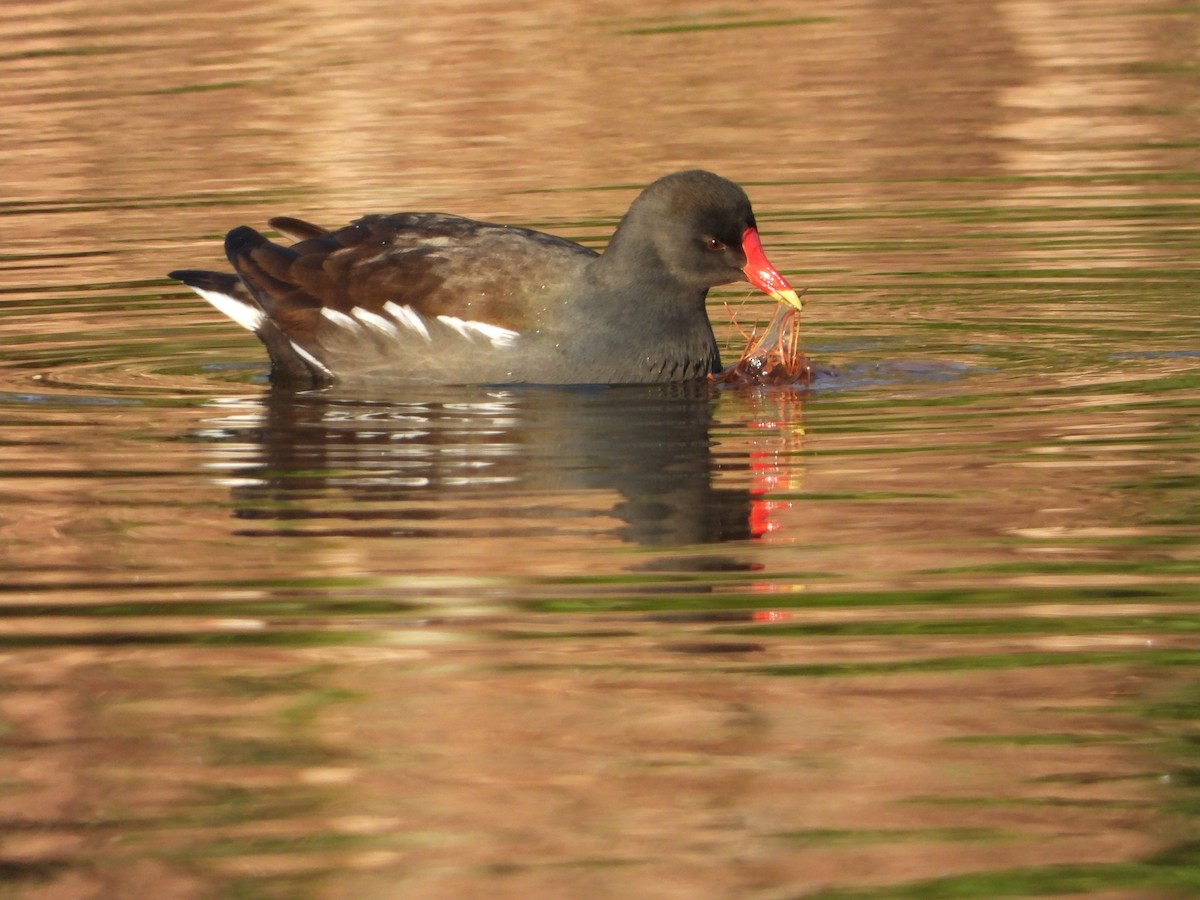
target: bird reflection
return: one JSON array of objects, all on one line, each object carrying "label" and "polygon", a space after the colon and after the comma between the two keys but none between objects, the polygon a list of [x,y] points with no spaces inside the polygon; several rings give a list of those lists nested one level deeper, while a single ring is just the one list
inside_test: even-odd
[{"label": "bird reflection", "polygon": [[[715,485],[711,434],[714,397],[704,385],[588,388],[429,388],[414,398],[383,403],[346,394],[275,392],[260,397],[226,402],[225,414],[205,433],[233,490],[237,517],[247,520],[246,534],[269,533],[249,523],[273,519],[269,534],[279,535],[286,520],[288,533],[369,536],[594,533],[615,534],[627,542],[660,547],[737,541],[752,537],[752,490]],[[722,471],[739,464],[725,458]]]}]

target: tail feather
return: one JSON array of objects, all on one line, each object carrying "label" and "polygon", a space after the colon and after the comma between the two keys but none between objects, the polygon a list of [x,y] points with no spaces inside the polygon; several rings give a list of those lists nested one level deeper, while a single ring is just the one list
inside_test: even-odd
[{"label": "tail feather", "polygon": [[321,270],[314,271],[300,264],[301,254],[293,248],[277,245],[252,228],[242,226],[229,231],[225,243],[226,255],[244,286],[267,316],[292,338],[308,344],[313,338],[320,320],[321,300],[311,292],[309,281],[326,277]]},{"label": "tail feather", "polygon": [[328,230],[320,226],[289,216],[279,216],[268,219],[268,224],[276,230],[297,242],[330,234]]},{"label": "tail feather", "polygon": [[258,293],[264,288],[284,292],[293,288],[288,277],[289,269],[299,255],[289,248],[274,244],[260,233],[247,226],[241,226],[229,231],[225,241],[226,256],[239,274],[251,283],[259,286]]},{"label": "tail feather", "polygon": [[330,380],[330,372],[310,354],[301,353],[297,346],[267,314],[255,299],[237,275],[201,270],[176,270],[168,273],[169,277],[181,281],[213,306],[243,327],[255,333],[266,347],[271,361],[272,381],[304,385],[322,384]]}]

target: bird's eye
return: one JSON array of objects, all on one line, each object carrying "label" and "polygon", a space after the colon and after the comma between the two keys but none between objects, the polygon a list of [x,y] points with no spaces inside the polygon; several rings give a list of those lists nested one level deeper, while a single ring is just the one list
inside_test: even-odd
[{"label": "bird's eye", "polygon": [[720,240],[714,237],[709,237],[705,239],[705,245],[709,250],[718,251],[725,249],[727,245]]}]

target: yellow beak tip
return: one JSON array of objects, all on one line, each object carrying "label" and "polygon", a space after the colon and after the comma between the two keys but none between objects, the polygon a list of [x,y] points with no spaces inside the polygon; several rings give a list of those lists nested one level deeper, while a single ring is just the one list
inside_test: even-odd
[{"label": "yellow beak tip", "polygon": [[800,298],[796,291],[790,288],[771,292],[771,296],[779,302],[786,303],[798,310],[802,310],[802,303]]}]

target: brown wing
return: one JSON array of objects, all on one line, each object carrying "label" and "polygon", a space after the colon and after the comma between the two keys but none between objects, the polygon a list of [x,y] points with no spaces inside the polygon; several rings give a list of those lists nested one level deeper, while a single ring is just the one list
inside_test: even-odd
[{"label": "brown wing", "polygon": [[321,309],[348,314],[355,308],[379,315],[387,303],[408,307],[423,317],[449,316],[491,324],[518,332],[539,327],[545,303],[561,297],[595,253],[579,245],[541,232],[433,213],[406,213],[368,216],[336,231],[328,232],[298,220],[280,219],[279,230],[305,238],[289,248],[274,244],[252,229],[244,227],[229,232],[225,248],[233,267],[269,317],[291,338],[305,342],[313,340],[322,324]]}]

